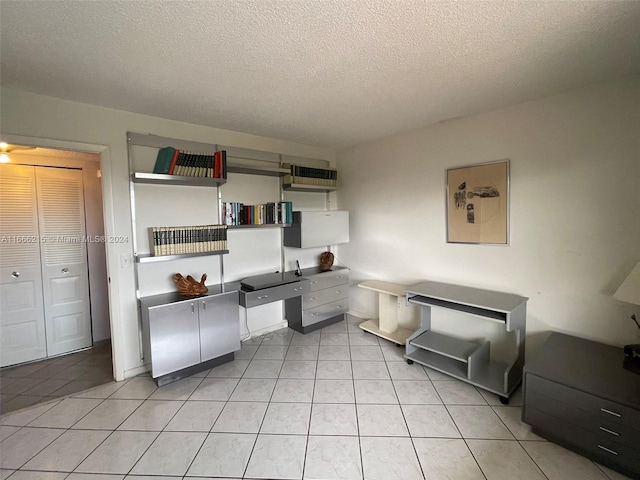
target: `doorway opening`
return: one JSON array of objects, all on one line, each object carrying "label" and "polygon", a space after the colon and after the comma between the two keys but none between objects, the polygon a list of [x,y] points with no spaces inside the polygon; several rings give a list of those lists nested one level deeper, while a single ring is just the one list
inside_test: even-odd
[{"label": "doorway opening", "polygon": [[[47,324],[48,334],[56,339],[47,339],[45,348],[30,357],[15,357],[19,362],[14,364],[12,359],[4,360],[0,375],[1,386],[0,414],[81,391],[113,380],[114,374],[112,349],[106,252],[100,160],[100,154],[53,148],[17,148],[10,150],[10,165],[41,172],[41,177],[47,177],[42,172],[74,172],[81,191],[78,197],[81,204],[67,224],[57,224],[61,215],[73,208],[70,184],[63,184],[56,176],[48,182],[50,187],[38,185],[41,191],[36,200],[39,218],[47,200],[50,220],[45,226],[40,217],[36,222],[36,239],[55,239],[59,243],[68,242],[57,251],[45,252],[45,246],[50,249],[52,243],[38,242],[39,255],[42,259],[41,275],[48,269],[54,271],[53,278],[41,279],[46,298],[48,284],[49,306],[54,320]],[[63,308],[72,304],[72,293],[86,288],[87,313],[79,314]],[[60,258],[66,263],[80,247],[85,257],[78,265],[84,276],[75,274],[72,266],[62,265]],[[21,335],[6,335],[5,325],[16,319],[3,313],[3,342],[21,342]],[[67,341],[68,347],[64,347],[65,341],[78,335],[80,318],[84,316],[85,341]],[[78,235],[66,237],[63,232],[77,228],[82,215],[82,235],[77,245]],[[20,305],[20,298],[10,288],[2,293],[5,306],[11,303],[10,295],[14,294],[16,304]],[[20,273],[16,268],[12,275],[17,279]],[[6,262],[0,257],[0,268]]]}]

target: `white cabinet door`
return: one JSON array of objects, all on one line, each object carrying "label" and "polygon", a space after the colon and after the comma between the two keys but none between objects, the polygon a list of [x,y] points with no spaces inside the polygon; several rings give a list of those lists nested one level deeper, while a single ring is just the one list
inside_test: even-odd
[{"label": "white cabinet door", "polygon": [[12,165],[0,165],[0,366],[5,366],[46,357],[45,329],[38,224],[37,217],[36,186],[33,167]]},{"label": "white cabinet door", "polygon": [[82,175],[82,171],[60,168],[36,167],[36,179],[38,196],[39,226],[41,240],[41,255],[47,347],[48,356],[52,356],[91,346],[91,325],[89,301],[88,274]]}]

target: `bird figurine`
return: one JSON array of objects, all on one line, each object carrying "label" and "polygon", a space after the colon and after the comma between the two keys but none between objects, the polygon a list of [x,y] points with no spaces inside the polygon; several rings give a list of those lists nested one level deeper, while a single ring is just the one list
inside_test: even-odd
[{"label": "bird figurine", "polygon": [[327,251],[324,251],[320,256],[320,271],[324,272],[325,271],[329,271],[331,268],[333,264],[334,260],[334,256],[331,252]]},{"label": "bird figurine", "polygon": [[208,288],[204,285],[207,278],[207,273],[203,274],[199,282],[190,275],[185,278],[179,273],[174,274],[174,281],[176,284],[178,292],[183,296],[188,297],[192,297],[206,294],[208,292]]}]

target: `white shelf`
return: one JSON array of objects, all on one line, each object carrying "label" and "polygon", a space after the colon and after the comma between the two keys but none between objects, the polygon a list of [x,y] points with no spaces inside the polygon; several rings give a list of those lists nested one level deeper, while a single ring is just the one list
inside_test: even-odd
[{"label": "white shelf", "polygon": [[481,346],[476,343],[458,339],[450,336],[430,331],[426,331],[411,341],[412,345],[443,355],[464,363],[468,363],[469,357]]},{"label": "white shelf", "polygon": [[159,174],[140,172],[134,172],[132,175],[132,182],[139,184],[155,184],[170,185],[193,186],[216,187],[224,184],[228,180],[219,178],[199,177],[183,176],[163,174]]},{"label": "white shelf", "polygon": [[228,230],[246,229],[257,228],[279,228],[288,227],[292,224],[285,224],[279,223],[277,224],[254,224],[232,225],[227,225]]},{"label": "white shelf", "polygon": [[176,260],[185,258],[205,256],[210,256],[228,254],[230,250],[221,250],[221,251],[181,254],[154,256],[150,254],[141,254],[136,256],[136,263],[144,264],[145,263],[151,263]]},{"label": "white shelf", "polygon": [[324,193],[337,190],[337,187],[327,186],[314,185],[298,184],[283,184],[283,190],[287,191],[298,192],[307,192]]},{"label": "white shelf", "polygon": [[[271,167],[251,165],[233,164],[227,163],[227,173],[235,173],[255,175],[270,176],[281,177],[290,173],[289,169],[287,169],[276,167]],[[227,161],[229,161],[229,157],[227,157]]]}]

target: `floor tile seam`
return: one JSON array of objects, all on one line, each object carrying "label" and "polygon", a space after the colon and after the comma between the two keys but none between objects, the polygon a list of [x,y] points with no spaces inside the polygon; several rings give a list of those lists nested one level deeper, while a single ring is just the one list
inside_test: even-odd
[{"label": "floor tile seam", "polygon": [[[448,406],[454,407],[477,406],[483,407],[487,406],[491,409],[490,410],[504,427],[514,440],[518,440],[515,435],[502,419],[495,411],[492,407],[491,405],[466,405],[452,404],[448,404]],[[447,407],[447,409],[452,418],[453,418],[453,414],[452,416],[451,413]],[[510,439],[505,439],[508,440],[512,440]],[[455,419],[454,422],[455,424]]]},{"label": "floor tile seam", "polygon": [[[511,434],[516,440],[519,440],[516,435],[498,413],[496,412],[495,407],[499,407],[496,405],[489,405],[494,414],[495,414],[505,427]],[[506,405],[500,405],[503,407],[516,409],[514,408],[522,408],[516,406],[510,407]]]},{"label": "floor tile seam", "polygon": [[[209,433],[222,433],[220,432],[213,432],[213,428],[214,428],[217,422],[227,406],[231,401],[232,396],[240,384],[244,376],[244,372],[243,375],[238,381],[231,392],[220,412],[216,418],[209,431]],[[271,403],[271,399],[274,393],[277,383],[277,379],[276,382],[271,393],[269,401],[265,402],[260,402],[244,401],[247,403],[267,403],[267,407],[258,428],[258,432],[262,427],[262,425],[266,416],[266,413],[268,409],[268,405]],[[247,366],[247,370],[253,359],[257,350],[256,350],[249,360],[249,364]],[[281,371],[282,367],[281,365],[280,372]],[[255,441],[254,446],[255,448]],[[283,363],[284,366],[284,360]]]},{"label": "floor tile seam", "polygon": [[[32,405],[15,411],[9,412],[5,414],[0,415],[0,421],[4,415],[10,415],[17,414],[31,408],[38,406],[44,406],[50,403],[52,404],[51,406],[29,422],[30,423],[34,421],[38,418],[43,415],[56,405],[60,403],[63,399],[55,399],[45,403]],[[8,426],[18,426],[25,427],[29,425],[5,425]]]},{"label": "floor tile seam", "polygon": [[[549,475],[548,477],[542,468],[535,460],[522,443],[524,442],[517,439],[516,440],[517,441],[520,447],[524,452],[526,456],[530,459],[535,466],[542,475],[545,478],[549,480]],[[607,476],[606,473],[605,476]]]},{"label": "floor tile seam", "polygon": [[478,459],[476,455],[471,448],[466,438],[461,438],[474,461],[484,478],[488,480],[488,478],[486,474],[482,468]]},{"label": "floor tile seam", "polygon": [[[78,472],[77,470],[93,453],[97,451],[100,446],[101,446],[111,437],[117,432],[122,432],[128,430],[112,430],[110,434],[98,445],[83,459],[78,463],[71,473],[88,473],[86,472]],[[140,431],[146,433],[157,433],[153,440],[145,450],[145,452],[138,458],[134,464],[128,471],[125,476],[129,474],[133,468],[156,440],[162,432],[146,431]],[[87,472],[91,474],[99,473],[101,472]]]},{"label": "floor tile seam", "polygon": [[[83,429],[74,429],[75,426],[91,413],[108,400],[139,400],[141,399],[111,399],[108,397],[104,399],[94,399],[97,400],[102,400],[95,407],[69,427],[67,429],[81,430]],[[142,406],[147,400],[141,400],[141,402],[127,417],[118,424],[115,428],[111,429],[113,431],[117,430],[122,424]],[[90,400],[92,399],[87,399]]]},{"label": "floor tile seam", "polygon": [[[41,397],[50,396],[54,396],[51,394],[56,393],[54,392],[58,390],[75,380],[67,380],[67,382],[53,391],[48,394],[32,394],[28,392],[42,385],[48,381],[54,379],[52,378],[47,378],[49,379],[44,379],[44,381],[35,385],[32,387],[21,393],[17,394],[17,396],[43,396]],[[62,379],[65,380],[67,379]]]},{"label": "floor tile seam", "polygon": [[24,463],[22,463],[20,467],[15,470],[19,470],[23,467],[52,444],[54,442],[58,439],[68,431],[68,429],[57,429],[60,430],[65,430],[62,432],[54,438],[44,446],[35,453],[28,458]]}]

